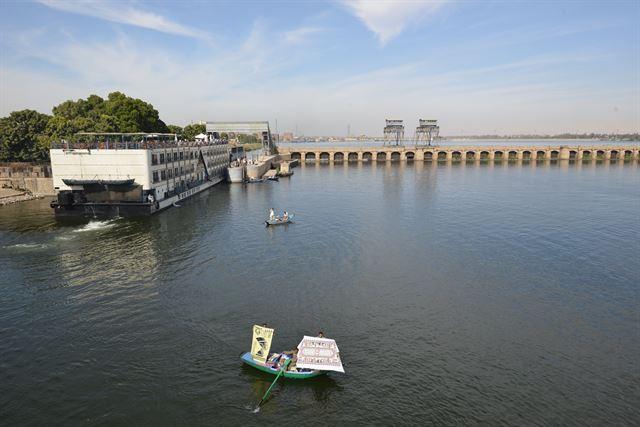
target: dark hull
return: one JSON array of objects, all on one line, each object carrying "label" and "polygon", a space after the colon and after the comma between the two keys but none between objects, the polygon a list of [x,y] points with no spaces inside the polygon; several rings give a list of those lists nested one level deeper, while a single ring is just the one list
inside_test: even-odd
[{"label": "dark hull", "polygon": [[75,200],[65,203],[61,203],[60,198],[50,204],[53,209],[56,217],[74,217],[97,218],[132,217],[149,216],[175,205],[176,203],[200,193],[208,189],[222,181],[222,177],[218,177],[213,180],[209,181],[166,199],[161,200],[154,203],[143,202],[79,202]]},{"label": "dark hull", "polygon": [[121,203],[117,204],[113,203],[85,203],[83,204],[77,204],[70,206],[54,206],[54,212],[56,217],[75,217],[98,218],[130,217],[143,216],[148,216],[158,211],[153,204],[145,203],[134,204],[132,203]]},{"label": "dark hull", "polygon": [[265,220],[265,224],[267,227],[271,226],[275,226],[288,224],[292,222],[291,218],[286,221],[267,220]]}]

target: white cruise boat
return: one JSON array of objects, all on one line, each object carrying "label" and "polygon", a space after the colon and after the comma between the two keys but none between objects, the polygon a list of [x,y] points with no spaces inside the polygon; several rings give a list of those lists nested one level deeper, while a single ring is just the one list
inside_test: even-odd
[{"label": "white cruise boat", "polygon": [[230,159],[228,143],[209,134],[201,141],[178,141],[175,134],[146,134],[84,133],[78,135],[78,142],[62,142],[50,150],[53,182],[58,198],[50,204],[58,216],[108,217],[150,215],[172,206],[177,202],[199,193],[225,180]]}]

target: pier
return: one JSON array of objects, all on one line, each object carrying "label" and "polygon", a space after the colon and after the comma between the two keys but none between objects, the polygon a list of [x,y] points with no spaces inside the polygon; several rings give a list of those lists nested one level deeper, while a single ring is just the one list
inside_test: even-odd
[{"label": "pier", "polygon": [[278,147],[278,153],[284,158],[288,158],[302,162],[327,162],[332,163],[355,162],[388,162],[431,161],[490,161],[513,160],[578,160],[582,161],[593,160],[631,160],[640,158],[640,146],[631,144],[588,146],[572,145],[566,145],[498,146],[375,146],[349,147],[314,147],[310,144],[300,144],[300,146]]}]

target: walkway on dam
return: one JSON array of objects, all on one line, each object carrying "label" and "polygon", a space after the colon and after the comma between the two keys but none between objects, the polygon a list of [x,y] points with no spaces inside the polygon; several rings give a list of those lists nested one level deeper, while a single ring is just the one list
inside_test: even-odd
[{"label": "walkway on dam", "polygon": [[640,155],[640,144],[572,146],[543,146],[539,145],[525,146],[383,146],[357,147],[316,147],[302,144],[298,147],[278,147],[278,153],[284,157],[305,162],[316,161],[337,162],[402,161],[448,161],[465,160],[469,161],[482,160],[593,160],[638,159]]}]

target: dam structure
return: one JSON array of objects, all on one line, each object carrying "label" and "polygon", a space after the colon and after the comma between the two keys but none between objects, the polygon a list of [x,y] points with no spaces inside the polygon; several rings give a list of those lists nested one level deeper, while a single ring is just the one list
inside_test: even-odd
[{"label": "dam structure", "polygon": [[283,158],[302,163],[315,162],[343,163],[356,162],[364,162],[459,161],[469,161],[562,160],[586,161],[591,160],[637,160],[640,156],[640,144],[614,144],[591,145],[548,145],[486,146],[384,146],[376,145],[356,147],[315,147],[311,144],[301,144],[283,147],[278,146],[278,154]]}]

